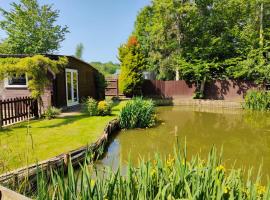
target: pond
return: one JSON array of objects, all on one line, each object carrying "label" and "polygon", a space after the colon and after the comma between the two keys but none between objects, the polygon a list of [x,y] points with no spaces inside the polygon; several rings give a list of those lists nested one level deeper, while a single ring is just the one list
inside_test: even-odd
[{"label": "pond", "polygon": [[121,131],[112,141],[104,158],[96,163],[99,166],[109,166],[116,169],[120,166],[124,170],[130,158],[133,163],[137,162],[139,158],[143,158],[148,159],[159,153],[163,156],[173,153],[176,142],[178,137],[180,144],[184,145],[186,140],[189,159],[193,155],[200,154],[203,158],[207,158],[207,155],[214,145],[219,150],[223,149],[223,158],[226,168],[230,168],[233,165],[246,168],[253,166],[254,170],[258,170],[260,165],[263,163],[262,171],[265,178],[270,174],[270,113],[254,112],[249,112],[238,109],[235,110],[197,107],[170,106],[168,107],[157,107],[158,118],[160,121],[159,125],[153,128]]}]

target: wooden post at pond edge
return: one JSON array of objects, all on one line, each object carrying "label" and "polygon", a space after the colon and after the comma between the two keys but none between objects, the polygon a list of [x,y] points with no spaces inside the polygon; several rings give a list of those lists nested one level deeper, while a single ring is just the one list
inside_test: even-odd
[{"label": "wooden post at pond edge", "polygon": [[0,130],[2,128],[3,124],[3,118],[2,105],[2,100],[0,100]]}]

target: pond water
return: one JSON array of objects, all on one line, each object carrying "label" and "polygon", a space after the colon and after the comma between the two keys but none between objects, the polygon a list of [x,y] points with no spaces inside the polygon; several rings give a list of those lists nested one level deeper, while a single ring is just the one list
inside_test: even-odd
[{"label": "pond water", "polygon": [[219,150],[223,147],[223,158],[226,168],[230,168],[234,163],[236,167],[242,167],[246,168],[253,166],[256,171],[263,162],[262,172],[265,178],[270,174],[270,113],[254,112],[247,112],[239,109],[235,110],[231,110],[212,108],[171,106],[169,107],[157,107],[158,119],[161,121],[159,125],[153,128],[122,131],[114,138],[109,146],[108,151],[102,160],[97,161],[97,166],[109,166],[116,169],[120,166],[124,169],[129,159],[133,162],[137,162],[139,158],[149,159],[158,152],[163,156],[173,153],[177,138],[181,144],[187,144],[188,156],[195,155],[199,153],[203,158],[207,158],[207,155],[214,144]]}]

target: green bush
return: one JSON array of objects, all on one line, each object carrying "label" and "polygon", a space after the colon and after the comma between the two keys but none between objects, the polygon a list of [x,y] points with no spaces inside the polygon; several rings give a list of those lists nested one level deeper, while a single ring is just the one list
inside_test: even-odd
[{"label": "green bush", "polygon": [[145,66],[146,62],[145,58],[139,43],[136,37],[135,36],[131,36],[126,44],[120,46],[119,51],[119,59],[121,63],[121,71],[119,77],[119,89],[124,95],[129,96],[140,95],[141,93],[141,88],[143,81],[143,76],[142,72]]},{"label": "green bush", "polygon": [[193,99],[203,99],[204,98],[204,94],[202,92],[198,91],[196,91],[193,96]]},{"label": "green bush", "polygon": [[44,114],[45,118],[50,120],[51,119],[56,118],[59,114],[60,116],[61,110],[61,109],[56,108],[52,106],[51,106],[49,107],[48,107]]},{"label": "green bush", "polygon": [[245,109],[256,110],[264,111],[266,110],[270,110],[270,93],[269,91],[265,91],[261,90],[262,91],[256,90],[250,90],[252,91],[248,91],[245,97],[245,102],[244,107]]},{"label": "green bush", "polygon": [[98,102],[94,99],[90,97],[86,99],[83,104],[84,110],[90,116],[102,116],[111,115],[112,109],[112,101],[108,101],[108,100]]},{"label": "green bush", "polygon": [[82,200],[95,199],[142,199],[146,200],[159,199],[164,199],[172,200],[177,199],[212,200],[216,199],[223,200],[235,199],[242,200],[254,200],[258,199],[265,200],[270,200],[270,184],[264,186],[261,181],[259,174],[252,179],[251,169],[248,176],[244,176],[244,170],[235,168],[226,169],[215,149],[209,153],[208,159],[205,161],[198,156],[193,156],[191,160],[187,160],[186,155],[179,150],[175,151],[174,155],[162,159],[157,155],[155,159],[147,161],[141,161],[139,165],[134,167],[129,164],[125,174],[120,173],[120,169],[114,172],[110,169],[98,172],[98,176],[95,169],[91,169],[87,164],[81,167],[80,173],[75,173],[70,164],[68,171],[68,175],[64,176],[61,172],[56,172],[51,175],[51,184],[42,176],[38,177],[37,199],[78,199]]},{"label": "green bush", "polygon": [[125,129],[140,128],[151,127],[155,125],[156,118],[154,104],[152,100],[143,100],[142,98],[136,97],[129,101],[122,109],[120,113],[120,126]]},{"label": "green bush", "polygon": [[98,115],[102,116],[111,115],[112,109],[112,103],[108,101],[100,101],[98,104]]},{"label": "green bush", "polygon": [[84,102],[83,104],[84,108],[84,109],[89,115],[90,116],[94,116],[98,115],[98,107],[97,109],[98,104],[96,100],[90,97],[88,97]]},{"label": "green bush", "polygon": [[96,72],[95,78],[96,90],[97,95],[97,99],[103,99],[105,96],[105,88],[107,87],[107,83],[103,74],[99,72]]}]

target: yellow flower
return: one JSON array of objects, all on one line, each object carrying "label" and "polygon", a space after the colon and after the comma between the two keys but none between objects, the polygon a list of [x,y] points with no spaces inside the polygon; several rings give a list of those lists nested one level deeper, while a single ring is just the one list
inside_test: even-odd
[{"label": "yellow flower", "polygon": [[216,167],[216,171],[221,172],[221,171],[225,172],[226,170],[224,166],[222,165],[220,165]]},{"label": "yellow flower", "polygon": [[107,102],[105,101],[100,101],[98,104],[98,109],[102,110],[106,108],[107,106]]},{"label": "yellow flower", "polygon": [[91,179],[91,184],[90,182],[92,189],[95,185],[95,180]]},{"label": "yellow flower", "polygon": [[257,185],[257,192],[261,197],[265,192],[266,194],[266,187],[261,185]]},{"label": "yellow flower", "polygon": [[166,162],[166,164],[168,167],[172,167],[172,166],[174,163],[175,159],[171,157],[170,153],[169,156]]},{"label": "yellow flower", "polygon": [[230,188],[229,187],[225,187],[223,191],[224,191],[225,194],[228,194],[230,190]]},{"label": "yellow flower", "polygon": [[150,173],[151,176],[155,176],[157,172],[156,169],[153,168]]}]

